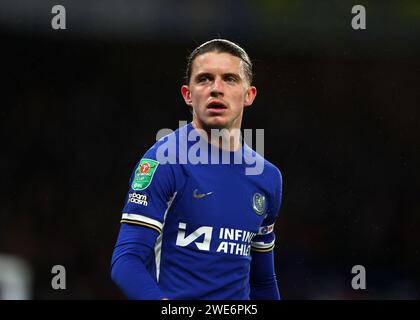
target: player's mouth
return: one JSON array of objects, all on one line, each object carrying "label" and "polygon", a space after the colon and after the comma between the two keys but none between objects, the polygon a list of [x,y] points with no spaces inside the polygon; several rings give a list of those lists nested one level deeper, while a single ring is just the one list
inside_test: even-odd
[{"label": "player's mouth", "polygon": [[207,105],[207,109],[212,111],[213,112],[222,112],[227,109],[227,107],[222,101],[218,100],[213,100]]}]

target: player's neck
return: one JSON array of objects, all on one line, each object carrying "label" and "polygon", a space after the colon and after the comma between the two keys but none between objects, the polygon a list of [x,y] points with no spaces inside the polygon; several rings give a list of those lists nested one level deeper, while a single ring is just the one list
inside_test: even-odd
[{"label": "player's neck", "polygon": [[234,126],[228,128],[210,127],[204,125],[195,119],[192,120],[192,125],[195,129],[199,129],[198,132],[207,142],[219,148],[224,150],[233,152],[239,150],[241,147],[241,139],[240,122]]}]

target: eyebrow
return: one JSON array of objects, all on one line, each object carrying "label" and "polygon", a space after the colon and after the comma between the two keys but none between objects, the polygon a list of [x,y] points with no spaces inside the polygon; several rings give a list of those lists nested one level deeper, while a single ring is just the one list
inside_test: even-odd
[{"label": "eyebrow", "polygon": [[[204,76],[208,76],[213,77],[214,75],[212,73],[208,72],[202,72],[195,75],[194,79],[197,79]],[[237,79],[240,79],[240,75],[235,73],[229,72],[227,73],[225,73],[221,76],[225,77],[227,76],[231,76]]]},{"label": "eyebrow", "polygon": [[208,72],[200,72],[202,73],[197,73],[199,74],[195,75],[194,79],[197,79],[203,76],[212,76],[212,74]]}]

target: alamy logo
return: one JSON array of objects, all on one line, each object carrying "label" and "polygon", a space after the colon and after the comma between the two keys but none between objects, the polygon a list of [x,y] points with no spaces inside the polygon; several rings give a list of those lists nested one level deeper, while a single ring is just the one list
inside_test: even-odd
[{"label": "alamy logo", "polygon": [[[210,244],[212,236],[213,227],[205,226],[200,227],[192,233],[185,237],[186,231],[186,223],[179,223],[179,228],[176,243],[177,246],[185,247],[194,242],[198,249],[205,251],[210,251]],[[204,239],[200,242],[195,242],[200,236],[204,235]]]},{"label": "alamy logo", "polygon": [[[253,138],[253,130],[249,129],[244,129],[244,134],[238,129],[211,129],[209,134],[201,129],[187,130],[187,121],[179,121],[179,135],[174,135],[172,130],[167,128],[159,130],[155,139],[161,141],[156,151],[156,159],[158,163],[165,164],[189,164],[193,165],[202,164],[243,164],[245,168],[245,175],[259,175],[263,173],[264,169],[264,129],[257,129],[255,133],[255,152],[251,149]],[[209,148],[209,141],[218,142],[221,144],[221,148],[213,147]],[[239,137],[240,147],[233,148],[237,137]],[[227,150],[236,150],[234,153]]]}]

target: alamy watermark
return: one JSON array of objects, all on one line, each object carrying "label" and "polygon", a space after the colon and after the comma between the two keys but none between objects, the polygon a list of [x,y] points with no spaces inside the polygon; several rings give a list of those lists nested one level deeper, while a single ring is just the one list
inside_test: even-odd
[{"label": "alamy watermark", "polygon": [[51,10],[51,14],[57,14],[52,18],[51,23],[51,27],[55,30],[66,29],[66,10],[64,6],[62,5],[54,5]]},{"label": "alamy watermark", "polygon": [[365,30],[366,28],[366,10],[364,6],[362,5],[354,5],[352,8],[351,13],[356,15],[352,18],[351,24],[353,29],[356,30]]},{"label": "alamy watermark", "polygon": [[[264,169],[264,129],[255,129],[255,148],[252,148],[253,144],[252,141],[254,136],[253,129],[244,129],[242,134],[241,129],[210,129],[210,137],[203,129],[194,129],[187,133],[187,121],[179,121],[179,135],[172,134],[173,130],[167,128],[159,130],[156,136],[156,140],[162,142],[158,147],[156,153],[156,159],[159,163],[166,164],[245,164],[245,175],[258,175],[262,173]],[[219,147],[209,144],[209,141],[220,143]],[[239,136],[239,146],[234,146],[238,141]]]},{"label": "alamy watermark", "polygon": [[52,277],[51,284],[51,285],[54,290],[58,290],[59,289],[63,290],[66,289],[66,270],[64,266],[62,265],[54,265],[52,268],[51,273],[56,275]]},{"label": "alamy watermark", "polygon": [[351,272],[352,274],[356,274],[352,279],[351,283],[352,287],[354,290],[358,290],[362,289],[362,290],[366,289],[366,270],[364,266],[362,265],[355,265],[354,267],[353,265]]}]

